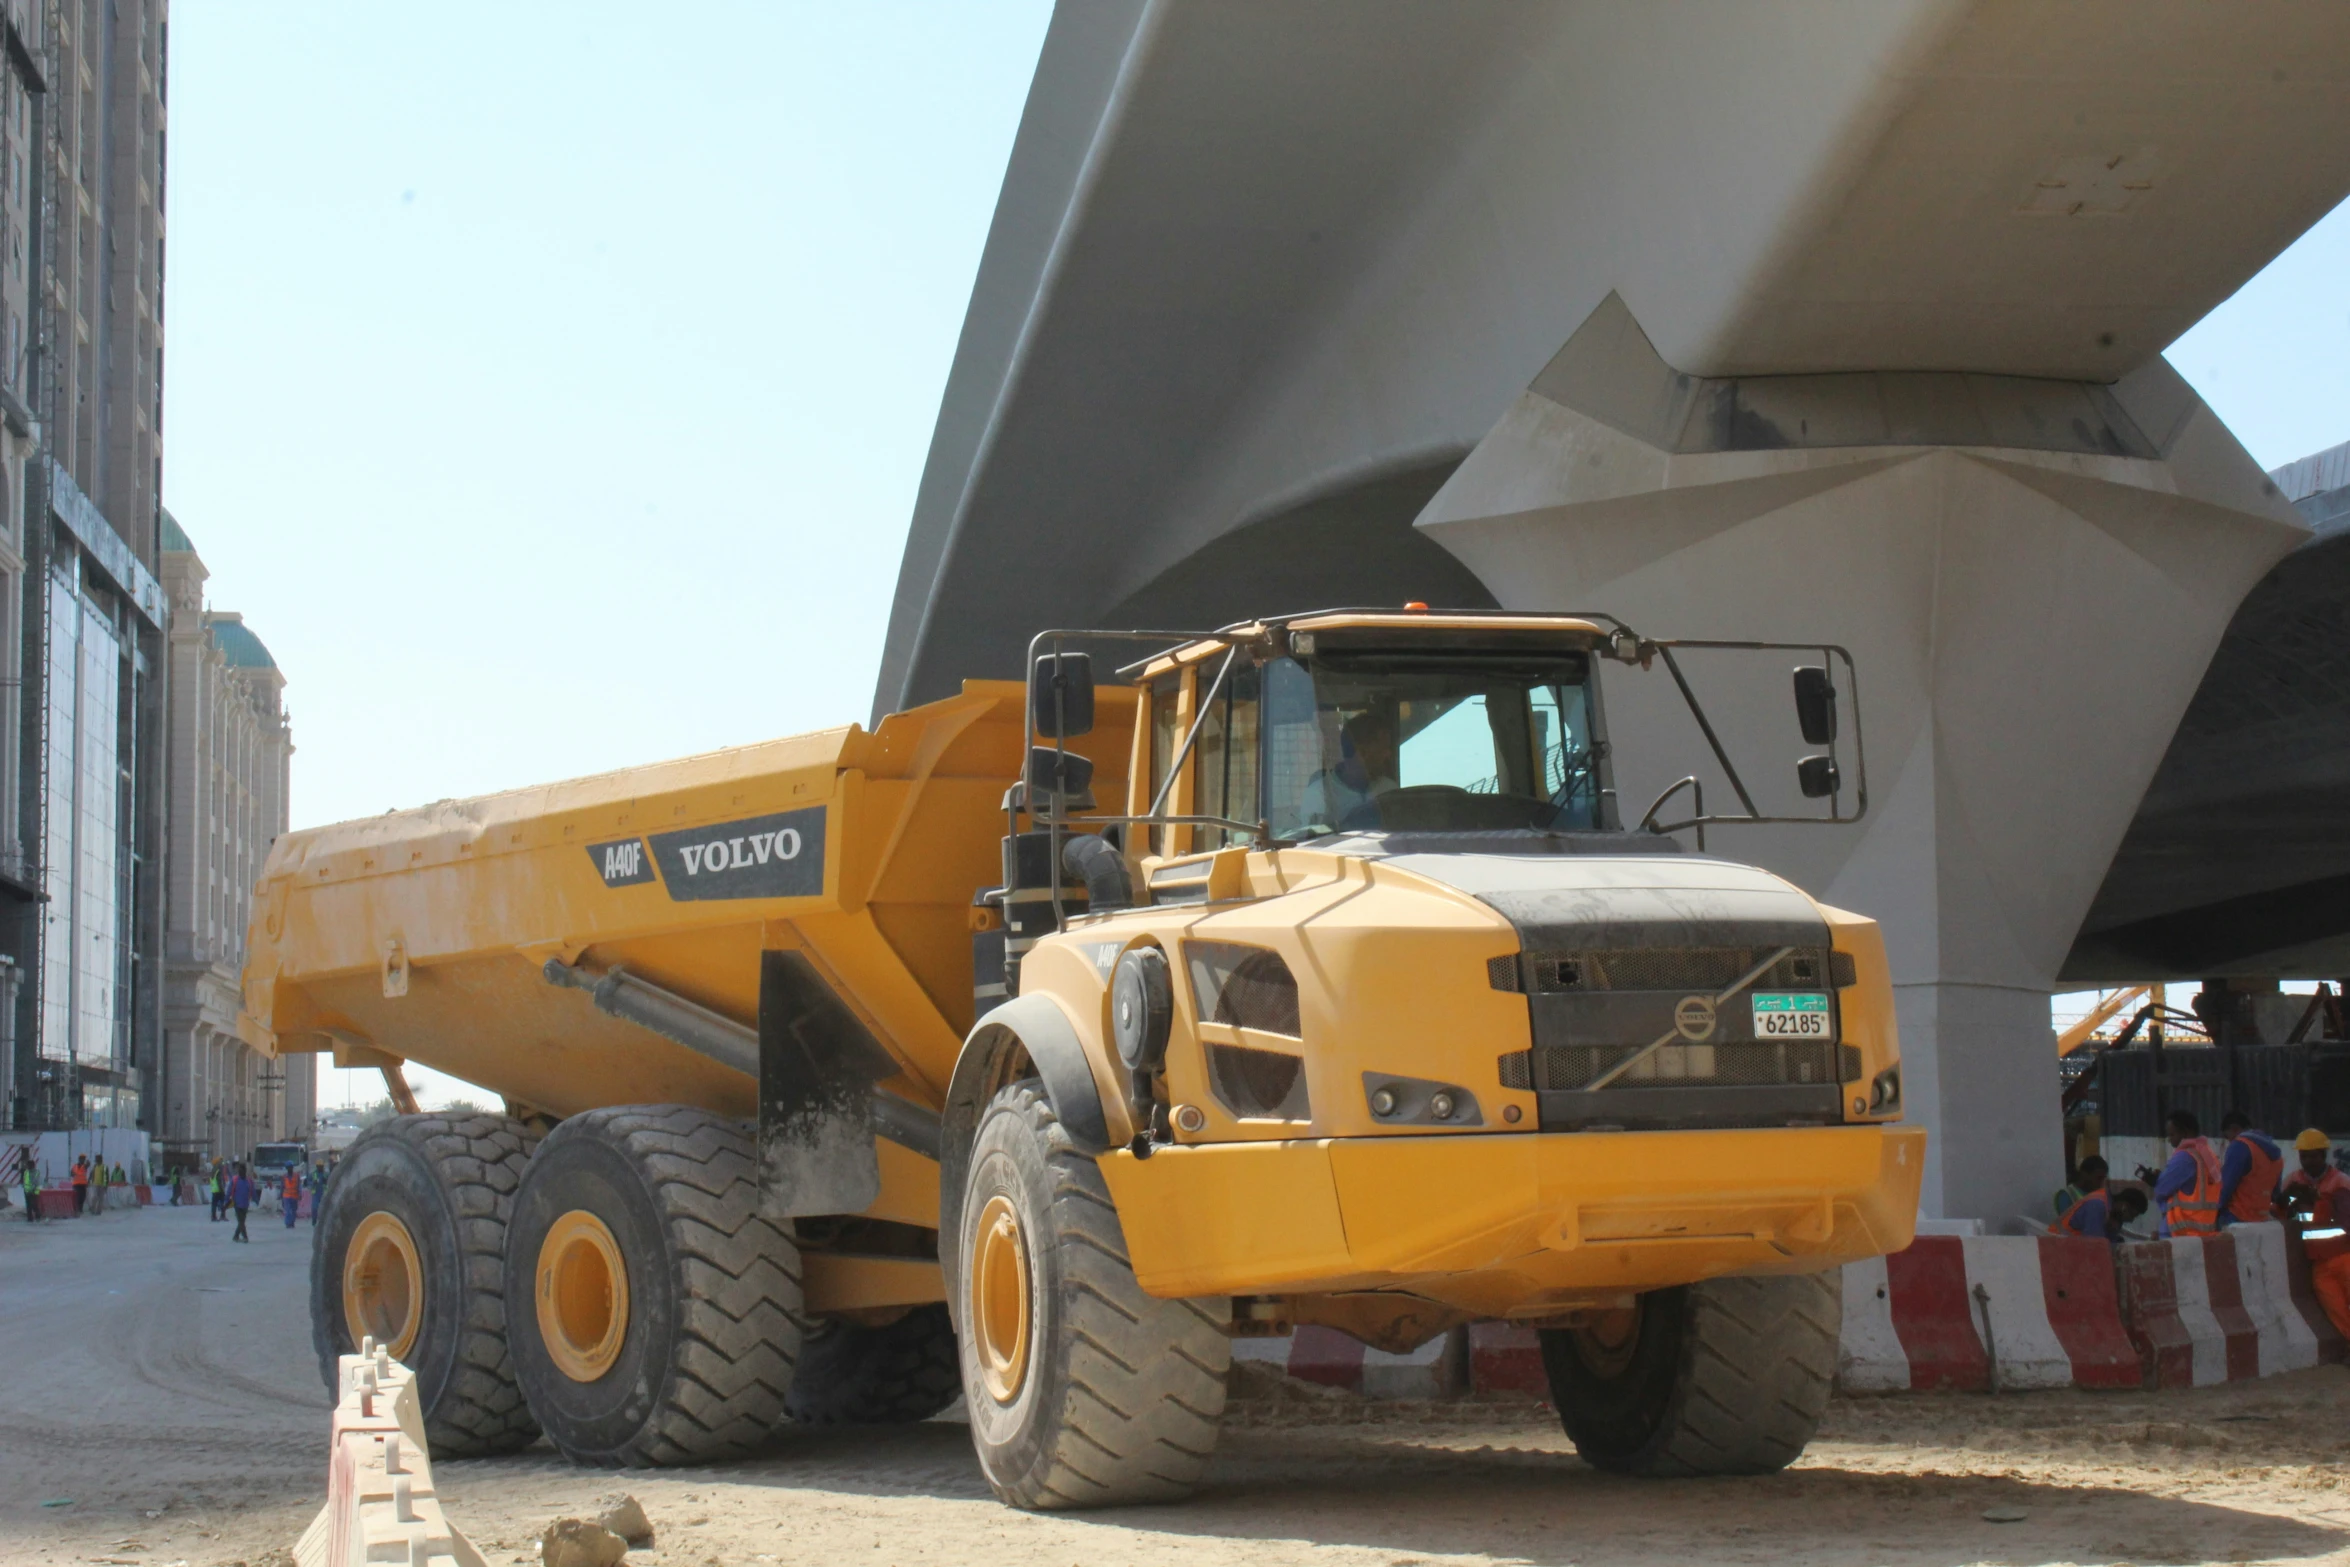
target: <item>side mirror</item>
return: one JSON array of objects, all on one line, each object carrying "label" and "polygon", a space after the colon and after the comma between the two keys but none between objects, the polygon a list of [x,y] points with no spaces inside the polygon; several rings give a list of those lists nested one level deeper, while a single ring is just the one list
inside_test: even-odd
[{"label": "side mirror", "polygon": [[1834,758],[1823,755],[1804,757],[1798,763],[1799,789],[1806,798],[1820,798],[1834,795],[1840,787],[1840,774]]},{"label": "side mirror", "polygon": [[1073,752],[1063,752],[1040,746],[1030,750],[1026,779],[1030,796],[1055,795],[1073,798],[1087,794],[1095,770],[1092,760]]},{"label": "side mirror", "polygon": [[1802,737],[1808,745],[1828,745],[1836,739],[1838,726],[1836,693],[1828,669],[1818,666],[1797,667],[1793,672],[1794,693]]},{"label": "side mirror", "polygon": [[1095,723],[1095,692],[1090,653],[1062,653],[1039,656],[1030,673],[1029,695],[1032,727],[1037,737],[1075,737],[1090,733]]}]

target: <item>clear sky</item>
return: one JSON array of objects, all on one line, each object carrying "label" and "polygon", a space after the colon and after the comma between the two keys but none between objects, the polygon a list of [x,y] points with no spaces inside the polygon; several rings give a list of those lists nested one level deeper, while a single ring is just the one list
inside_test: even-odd
[{"label": "clear sky", "polygon": [[[211,568],[214,607],[243,611],[285,671],[297,745],[292,817],[303,826],[865,718],[904,531],[979,253],[1050,9],[1047,0],[518,5],[432,0],[397,7],[207,0],[175,12],[171,46],[164,496]],[[2338,212],[2181,342],[2172,355],[2266,466],[2350,438],[2350,220]]]}]

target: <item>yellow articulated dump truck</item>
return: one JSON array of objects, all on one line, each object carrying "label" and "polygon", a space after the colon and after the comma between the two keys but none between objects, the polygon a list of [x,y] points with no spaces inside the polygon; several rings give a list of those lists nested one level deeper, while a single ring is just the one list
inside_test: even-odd
[{"label": "yellow articulated dump truck", "polygon": [[[756,1450],[792,1422],[912,1422],[964,1400],[982,1468],[1006,1502],[1045,1509],[1181,1497],[1214,1451],[1233,1339],[1319,1324],[1401,1351],[1472,1319],[1536,1327],[1565,1429],[1592,1463],[1648,1476],[1758,1472],[1793,1460],[1821,1416],[1837,1353],[1840,1263],[1901,1247],[1912,1237],[1924,1132],[1904,1125],[1891,988],[1877,927],[1702,847],[1708,823],[1854,820],[1867,806],[1851,660],[1832,648],[1794,672],[1804,817],[1763,816],[1683,674],[1680,650],[1766,646],[1648,640],[1604,616],[1430,613],[1414,606],[1273,618],[1205,634],[1046,632],[1032,646],[1027,682],[987,682],[880,722],[287,835],[264,869],[243,986],[249,1040],[380,1068],[410,1112],[400,1066],[417,1061],[503,1094],[502,1114],[400,1114],[359,1137],[325,1191],[311,1284],[321,1369],[368,1336],[414,1367],[433,1443],[454,1454],[551,1444],[590,1465],[697,1463]],[[1619,819],[1602,678],[1672,681],[1743,808],[1711,817],[1686,778],[1629,828]]]}]

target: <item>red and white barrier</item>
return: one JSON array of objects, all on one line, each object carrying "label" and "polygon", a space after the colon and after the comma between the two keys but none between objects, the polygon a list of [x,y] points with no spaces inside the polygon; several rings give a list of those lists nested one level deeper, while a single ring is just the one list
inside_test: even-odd
[{"label": "red and white barrier", "polygon": [[1849,1392],[2138,1386],[2138,1357],[2121,1327],[2109,1251],[2104,1242],[2070,1237],[1928,1237],[1889,1257],[1846,1265],[1838,1385]]},{"label": "red and white barrier", "polygon": [[1539,1334],[1532,1328],[1500,1322],[1479,1322],[1468,1327],[1468,1372],[1470,1389],[1479,1394],[1529,1396],[1547,1401],[1551,1391],[1542,1358]]},{"label": "red and white barrier", "polygon": [[[2192,1386],[2262,1377],[2350,1358],[2350,1349],[2316,1302],[2301,1250],[2276,1223],[2232,1227],[2218,1236],[2110,1246],[2102,1240],[2070,1236],[1921,1236],[1899,1253],[1845,1265],[1837,1387],[1843,1392],[1998,1391],[2064,1387],[2112,1389]],[[1234,1357],[1274,1365],[1290,1376],[1376,1398],[1440,1398],[1462,1393],[1548,1398],[1538,1333],[1526,1327],[1487,1321],[1441,1335],[1406,1355],[1376,1351],[1333,1329],[1305,1325],[1287,1337],[1236,1340]]]},{"label": "red and white barrier", "polygon": [[1466,1332],[1458,1328],[1441,1334],[1413,1350],[1399,1354],[1374,1349],[1335,1329],[1303,1324],[1286,1337],[1237,1339],[1233,1343],[1234,1358],[1270,1364],[1296,1379],[1342,1389],[1375,1399],[1432,1399],[1456,1395],[1466,1389]]},{"label": "red and white barrier", "polygon": [[2232,1227],[2213,1237],[2169,1239],[2125,1245],[2119,1259],[2127,1321],[2149,1387],[2183,1387],[2257,1378],[2343,1358],[2345,1348],[2306,1287],[2306,1268],[2280,1225],[2265,1223]]}]

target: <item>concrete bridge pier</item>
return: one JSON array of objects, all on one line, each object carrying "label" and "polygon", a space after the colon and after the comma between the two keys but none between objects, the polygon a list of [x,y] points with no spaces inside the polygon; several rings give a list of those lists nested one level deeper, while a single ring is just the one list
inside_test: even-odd
[{"label": "concrete bridge pier", "polygon": [[[1870,809],[1854,828],[1719,828],[1711,848],[1783,872],[1818,896],[1882,922],[1897,983],[1908,1111],[1934,1132],[1923,1200],[1927,1215],[1994,1218],[2044,1211],[2063,1173],[2048,998],[2076,931],[2231,614],[2250,586],[2308,530],[2222,424],[2159,357],[2113,385],[1940,371],[1691,377],[1664,363],[1621,300],[1609,295],[1426,506],[1417,525],[1468,565],[1507,608],[1604,608],[1652,635],[1836,642],[1858,661]],[[1693,655],[1690,672],[1764,811],[1804,812],[1791,765],[1800,753],[1784,657]],[[1616,679],[1608,697],[1626,823],[1675,777],[1696,772],[1716,813],[1738,807],[1665,678]]]}]

